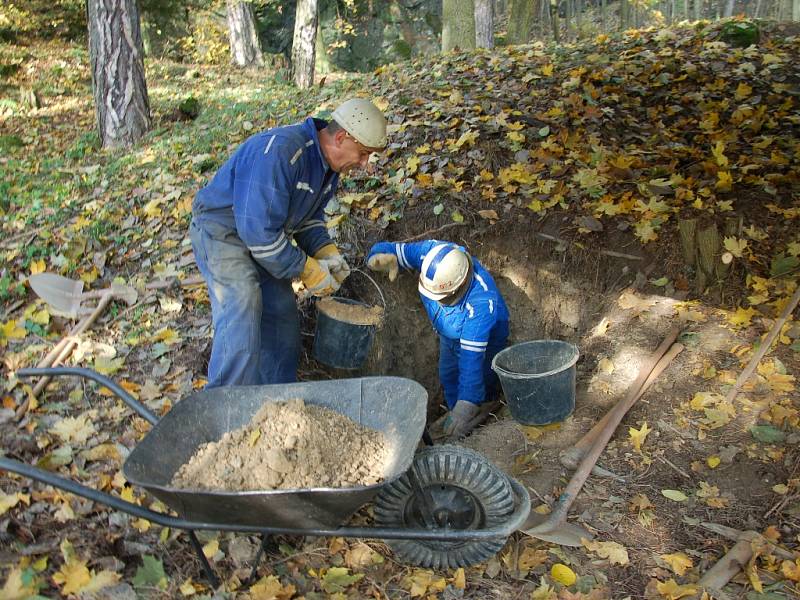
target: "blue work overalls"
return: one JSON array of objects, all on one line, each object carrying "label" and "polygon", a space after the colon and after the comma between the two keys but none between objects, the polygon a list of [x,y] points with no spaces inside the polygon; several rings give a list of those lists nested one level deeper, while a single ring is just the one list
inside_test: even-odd
[{"label": "blue work overalls", "polygon": [[214,332],[207,387],[295,382],[300,350],[299,320],[291,280],[302,272],[306,259],[331,242],[324,223],[324,207],[335,193],[339,177],[328,165],[320,148],[318,130],[326,126],[326,121],[310,118],[301,123],[273,129],[254,135],[244,142],[220,169],[209,184],[198,192],[193,203],[190,236],[197,264],[208,285]]},{"label": "blue work overalls", "polygon": [[[440,339],[439,376],[448,408],[452,409],[458,400],[465,400],[479,405],[495,393],[497,385],[497,377],[490,367],[493,357],[506,346],[509,333],[509,313],[503,298],[491,276],[476,258],[472,257],[474,273],[471,285],[459,302],[452,306],[447,306],[420,294],[421,299],[430,320]],[[399,267],[419,273],[428,250],[443,242],[434,240],[412,243],[379,242],[372,247],[369,256],[381,253],[395,254]]]}]

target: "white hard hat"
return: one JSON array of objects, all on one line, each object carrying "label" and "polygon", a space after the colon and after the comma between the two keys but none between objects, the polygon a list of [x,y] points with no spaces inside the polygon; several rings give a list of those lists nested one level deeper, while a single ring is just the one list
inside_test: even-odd
[{"label": "white hard hat", "polygon": [[333,111],[332,118],[347,131],[350,135],[367,148],[385,148],[387,141],[386,131],[387,121],[382,112],[369,100],[362,98],[354,98],[344,102]]},{"label": "white hard hat", "polygon": [[470,272],[470,260],[467,253],[453,243],[438,243],[426,255],[422,263],[418,288],[420,293],[424,296],[437,301],[441,300],[454,292],[464,283]]}]

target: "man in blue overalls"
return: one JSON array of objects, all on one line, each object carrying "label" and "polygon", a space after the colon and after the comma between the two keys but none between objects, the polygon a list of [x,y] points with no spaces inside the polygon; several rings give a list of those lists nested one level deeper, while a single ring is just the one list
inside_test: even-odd
[{"label": "man in blue overalls", "polygon": [[329,236],[324,221],[324,208],[336,191],[340,174],[366,165],[371,154],[386,146],[386,118],[369,100],[358,98],[346,101],[334,111],[330,122],[310,117],[301,123],[267,130],[248,138],[219,170],[209,184],[198,192],[193,204],[190,235],[196,261],[208,285],[214,332],[207,387],[295,382],[300,350],[300,330],[292,279],[299,277],[313,296],[334,294],[350,269]]},{"label": "man in blue overalls", "polygon": [[491,276],[477,260],[469,255],[464,248],[453,243],[430,240],[414,243],[381,242],[374,245],[369,252],[367,264],[372,270],[386,272],[393,282],[400,268],[419,272],[418,288],[424,306],[434,328],[440,336],[439,375],[449,412],[443,422],[444,434],[456,438],[468,434],[479,411],[479,405],[490,398],[496,392],[497,378],[491,367],[492,358],[505,347],[509,333],[509,314],[505,303]]}]

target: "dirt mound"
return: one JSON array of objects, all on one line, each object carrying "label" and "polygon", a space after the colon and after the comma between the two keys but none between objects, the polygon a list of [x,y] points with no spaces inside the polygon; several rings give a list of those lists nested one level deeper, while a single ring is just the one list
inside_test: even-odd
[{"label": "dirt mound", "polygon": [[365,428],[341,414],[326,408],[305,404],[301,398],[283,402],[269,402],[262,407],[245,427],[228,432],[218,441],[202,445],[187,463],[180,468],[171,483],[180,488],[233,491],[327,487],[345,487],[375,484],[382,480],[389,453],[389,443],[381,432]]}]

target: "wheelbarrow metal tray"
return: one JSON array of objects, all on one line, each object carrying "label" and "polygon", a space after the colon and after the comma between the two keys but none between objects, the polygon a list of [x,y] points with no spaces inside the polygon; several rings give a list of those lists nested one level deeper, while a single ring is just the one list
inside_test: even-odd
[{"label": "wheelbarrow metal tray", "polygon": [[[251,526],[298,527],[336,527],[342,524],[365,503],[369,502],[383,485],[400,477],[411,464],[426,421],[427,391],[414,380],[398,377],[368,377],[362,378],[272,385],[220,387],[196,392],[178,402],[153,428],[129,455],[123,467],[123,472],[128,481],[149,491],[187,520]],[[382,483],[370,486],[226,492],[175,488],[170,483],[178,469],[190,459],[200,445],[220,440],[225,433],[245,426],[264,403],[289,400],[300,397],[307,403],[335,410],[361,425],[383,432],[391,448]],[[341,456],[342,461],[352,460],[350,456]]]}]

